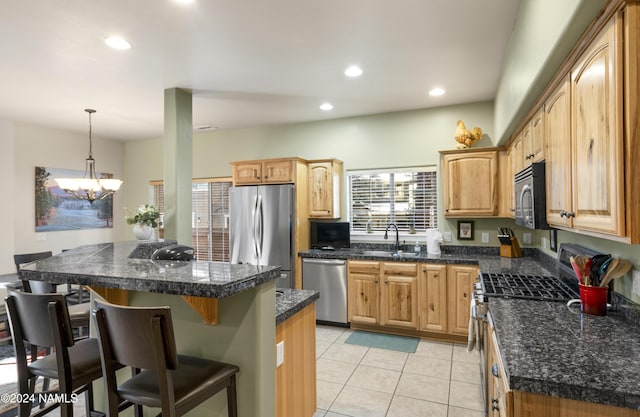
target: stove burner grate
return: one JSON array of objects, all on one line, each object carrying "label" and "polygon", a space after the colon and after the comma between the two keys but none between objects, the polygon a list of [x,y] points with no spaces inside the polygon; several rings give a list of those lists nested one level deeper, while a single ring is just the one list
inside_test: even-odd
[{"label": "stove burner grate", "polygon": [[579,297],[575,290],[566,285],[561,279],[551,276],[546,276],[524,275],[518,274],[482,273],[481,278],[482,288],[485,296],[503,297],[550,301],[565,301]]}]

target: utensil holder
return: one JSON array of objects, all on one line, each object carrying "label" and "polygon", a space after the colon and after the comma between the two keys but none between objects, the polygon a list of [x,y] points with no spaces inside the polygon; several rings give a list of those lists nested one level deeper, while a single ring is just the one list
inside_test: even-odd
[{"label": "utensil holder", "polygon": [[608,288],[606,287],[586,286],[588,285],[579,284],[579,288],[581,303],[581,310],[583,313],[602,316],[606,315],[607,300]]}]

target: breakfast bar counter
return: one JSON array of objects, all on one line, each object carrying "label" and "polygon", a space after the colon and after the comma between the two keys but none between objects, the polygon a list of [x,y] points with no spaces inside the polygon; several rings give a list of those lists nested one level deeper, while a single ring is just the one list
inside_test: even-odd
[{"label": "breakfast bar counter", "polygon": [[[276,304],[275,279],[280,276],[280,268],[268,266],[234,265],[227,263],[195,261],[191,262],[159,261],[149,259],[154,249],[171,243],[166,242],[139,243],[135,242],[119,242],[82,246],[25,266],[21,273],[23,279],[38,280],[61,284],[75,284],[86,285],[113,302],[138,306],[151,306],[166,305],[171,307],[178,352],[237,364],[240,369],[237,382],[239,416],[256,416],[273,417],[275,413],[275,366]],[[214,397],[191,412],[191,416],[226,416],[226,397],[222,394]],[[101,409],[101,398],[96,398],[96,408]],[[101,388],[97,387],[94,392],[101,393]]]}]

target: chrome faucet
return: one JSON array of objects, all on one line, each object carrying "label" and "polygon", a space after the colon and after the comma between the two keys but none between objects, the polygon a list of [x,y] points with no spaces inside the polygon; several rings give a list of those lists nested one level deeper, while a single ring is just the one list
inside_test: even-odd
[{"label": "chrome faucet", "polygon": [[398,252],[400,247],[399,244],[399,231],[397,225],[394,223],[389,223],[385,231],[384,238],[384,239],[388,239],[388,232],[389,228],[393,226],[395,228],[396,234],[395,247],[395,251]]}]

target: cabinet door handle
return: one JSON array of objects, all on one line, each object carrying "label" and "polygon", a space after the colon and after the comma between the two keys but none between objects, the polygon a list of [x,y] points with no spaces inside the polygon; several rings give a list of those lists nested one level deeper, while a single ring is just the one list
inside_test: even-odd
[{"label": "cabinet door handle", "polygon": [[566,215],[567,218],[571,218],[575,217],[575,212],[567,212]]},{"label": "cabinet door handle", "polygon": [[463,298],[467,298],[467,293],[465,293],[467,292],[463,293]]},{"label": "cabinet door handle", "polygon": [[561,217],[565,217],[567,214],[568,213],[564,210],[562,210],[559,212],[559,216]]},{"label": "cabinet door handle", "polygon": [[375,285],[376,284],[380,282],[377,280],[374,281]]},{"label": "cabinet door handle", "polygon": [[500,410],[498,404],[499,406],[499,402],[498,399],[493,398],[491,402],[492,406],[492,410],[497,411],[499,411]]},{"label": "cabinet door handle", "polygon": [[256,176],[256,179],[261,179],[260,176]]},{"label": "cabinet door handle", "polygon": [[435,276],[433,277],[438,278],[439,276],[439,274],[437,273],[433,275]]},{"label": "cabinet door handle", "polygon": [[499,371],[499,369],[497,363],[496,363],[492,365],[491,371],[492,375],[497,378],[500,378]]},{"label": "cabinet door handle", "polygon": [[387,284],[388,284],[388,280],[385,279],[384,283]]},{"label": "cabinet door handle", "polygon": [[445,212],[449,212],[449,211],[448,207],[446,210],[445,208]]}]

